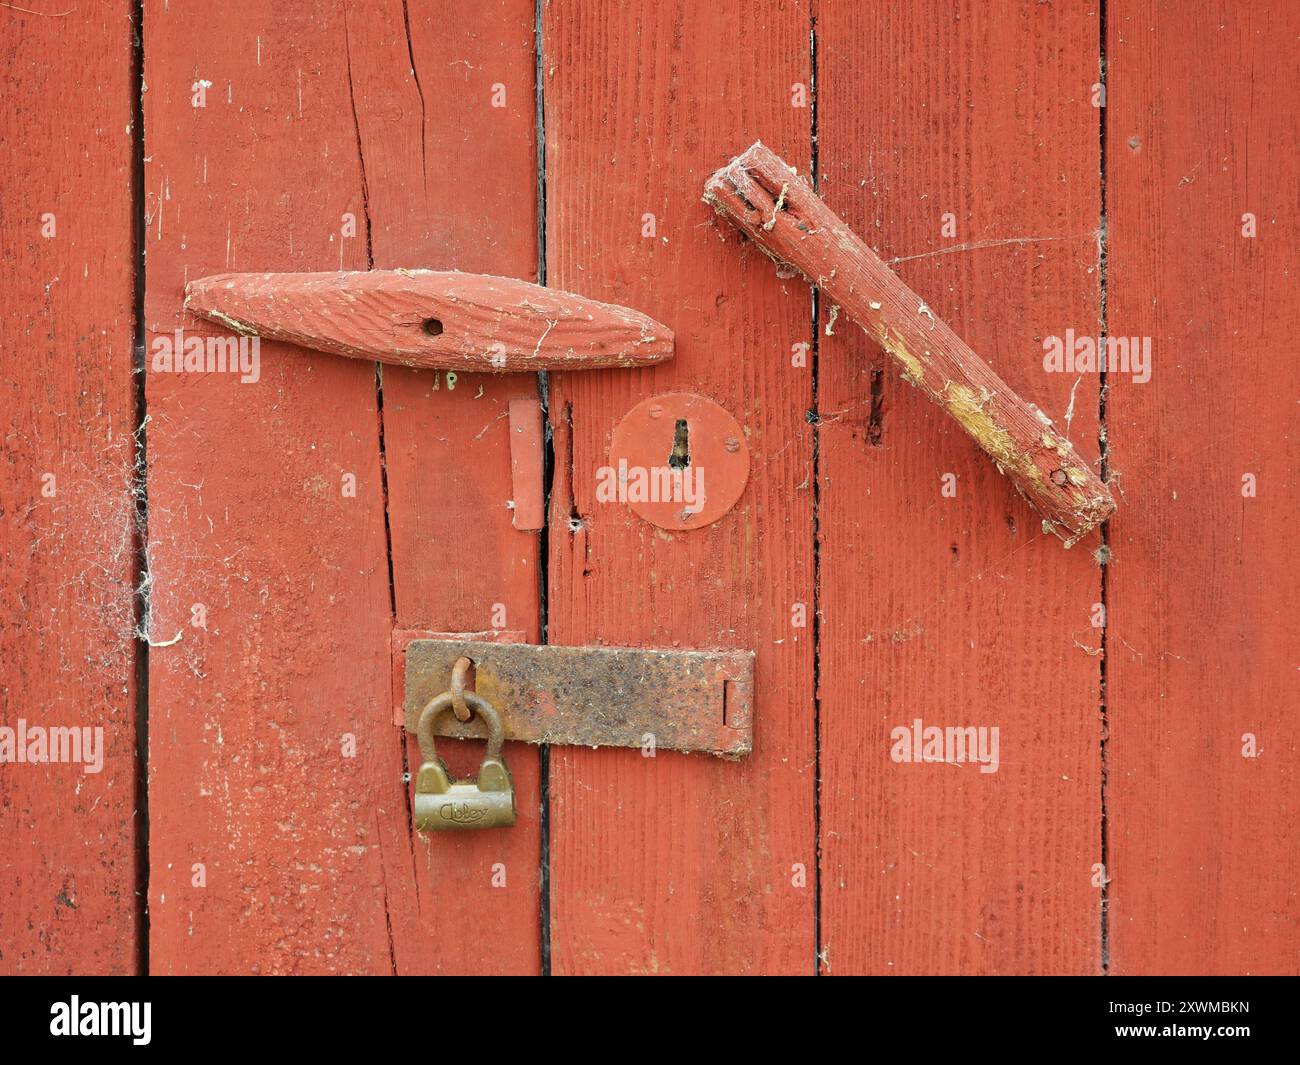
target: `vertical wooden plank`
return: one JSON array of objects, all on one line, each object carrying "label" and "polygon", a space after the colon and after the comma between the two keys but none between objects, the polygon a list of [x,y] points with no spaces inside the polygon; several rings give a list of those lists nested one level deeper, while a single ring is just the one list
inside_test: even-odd
[{"label": "vertical wooden plank", "polygon": [[[391,724],[387,657],[394,610],[400,627],[457,630],[516,627],[537,636],[537,536],[512,529],[507,409],[510,399],[535,394],[535,381],[390,371],[267,343],[259,384],[151,377],[157,521],[155,634],[184,630],[185,640],[155,652],[154,704],[159,738],[153,758],[158,799],[154,860],[171,866],[155,894],[157,967],[169,970],[412,972],[538,971],[538,761],[528,748],[512,759],[523,817],[513,831],[422,839],[411,830],[402,774],[420,755]],[[469,16],[445,3],[412,11],[395,1],[367,9],[321,3],[290,14],[259,6],[243,13],[214,45],[201,18],[160,9],[150,27],[159,93],[149,130],[161,208],[154,235],[159,263],[150,273],[151,322],[173,322],[181,279],[220,269],[448,267],[535,275],[532,6],[517,0],[480,6]],[[221,627],[193,633],[186,618],[191,598],[216,604]],[[212,463],[212,433],[237,434],[240,454]],[[207,833],[193,831],[195,801],[214,806]],[[191,886],[194,863],[219,865],[205,889]],[[208,432],[198,437],[177,412],[201,410]],[[211,80],[205,107],[192,106],[195,80]],[[474,751],[449,752],[455,769],[470,770]],[[200,700],[217,705],[205,718],[187,708]]]},{"label": "vertical wooden plank", "polygon": [[[0,728],[14,731],[0,745],[5,763],[0,768],[0,973],[130,973],[136,970],[138,939],[134,636],[135,537],[132,349],[134,256],[131,220],[132,58],[129,4],[116,3],[42,16],[38,3],[0,10],[0,52],[3,56],[0,153],[7,179],[0,200],[0,359],[3,363],[0,412]],[[17,762],[20,722],[32,729],[92,729],[81,764]]]},{"label": "vertical wooden plank", "polygon": [[[555,286],[638,307],[676,330],[676,358],[652,370],[556,376],[549,402],[556,439],[556,488],[551,502],[550,642],[743,647],[757,650],[754,754],[740,763],[662,753],[652,759],[630,751],[554,749],[551,766],[553,965],[558,973],[812,972],[814,958],[815,872],[812,685],[811,372],[792,363],[792,346],[809,341],[809,300],[802,281],[779,281],[765,257],[741,245],[699,200],[706,176],[759,135],[784,157],[807,164],[810,142],[808,15],[803,4],[678,1],[652,5],[549,3],[543,6],[548,208],[548,278]],[[677,535],[646,524],[621,505],[596,502],[595,484],[616,423],[642,398],[675,389],[701,393],[724,405],[744,427],[753,459],[748,487],[736,507],[713,526]]]},{"label": "vertical wooden plank", "polygon": [[1108,4],[1109,321],[1111,335],[1151,339],[1150,382],[1114,375],[1107,406],[1113,466],[1128,499],[1114,523],[1108,663],[1111,971],[1121,973],[1295,973],[1300,967],[1296,757],[1298,692],[1293,621],[1300,590],[1293,561],[1300,443],[1294,416],[1300,369],[1294,354],[1300,309],[1297,293],[1297,166],[1300,10],[1287,3],[1186,5],[1122,0]]},{"label": "vertical wooden plank", "polygon": [[152,650],[150,655],[151,971],[263,973],[388,972],[395,971],[394,914],[402,913],[402,882],[391,878],[392,853],[400,846],[409,869],[401,738],[391,724],[388,660],[391,616],[374,366],[273,343],[261,344],[258,380],[247,384],[232,373],[176,373],[159,370],[157,343],[179,326],[198,336],[209,329],[179,312],[185,279],[223,270],[365,268],[365,237],[344,237],[345,214],[364,220],[365,192],[348,74],[376,57],[349,52],[344,8],[324,0],[291,6],[252,3],[223,14],[218,33],[207,9],[150,0],[145,9],[149,360],[149,546]]},{"label": "vertical wooden plank", "polygon": [[[1101,587],[1089,540],[1066,552],[955,423],[896,376],[882,353],[823,306],[819,362],[820,492],[822,964],[827,973],[1077,973],[1098,971],[1099,893],[1089,882],[1100,853],[1098,638],[1088,621]],[[817,5],[819,171],[823,195],[945,320],[1020,393],[1054,419],[1085,456],[1097,456],[1098,378],[1044,373],[1044,337],[1097,333],[1098,115],[1089,98],[1099,67],[1096,13],[1072,5],[945,3],[865,6],[827,0]],[[998,768],[894,761],[895,731],[919,720],[926,726],[998,728]],[[863,95],[863,78],[883,91]]]},{"label": "vertical wooden plank", "polygon": [[[349,9],[347,21],[359,142],[365,161],[366,207],[376,268],[428,267],[537,279],[534,6],[531,0],[496,0],[471,6],[444,0],[438,3]],[[383,367],[383,418],[397,627],[438,631],[522,630],[531,641],[539,640],[538,535],[514,529],[509,426],[510,401],[538,395],[533,375],[454,375]],[[398,970],[404,972],[534,973],[540,971],[539,888],[539,752],[521,743],[505,750],[517,794],[519,821],[510,831],[413,834],[403,825],[404,865],[389,867],[391,878],[414,878],[416,908],[395,925]],[[483,745],[445,743],[439,751],[459,776],[475,774]],[[419,746],[411,739],[407,762],[419,765]]]}]

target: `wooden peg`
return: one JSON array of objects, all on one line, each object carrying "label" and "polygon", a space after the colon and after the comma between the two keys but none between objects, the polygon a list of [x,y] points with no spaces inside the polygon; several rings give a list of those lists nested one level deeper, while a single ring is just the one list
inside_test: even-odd
[{"label": "wooden peg", "polygon": [[865,244],[785,162],[759,141],[707,180],[703,199],[776,261],[794,267],[884,348],[909,382],[950,413],[1046,520],[1044,525],[1070,545],[1109,517],[1116,505],[1107,486],[1042,413],[1024,401]]}]

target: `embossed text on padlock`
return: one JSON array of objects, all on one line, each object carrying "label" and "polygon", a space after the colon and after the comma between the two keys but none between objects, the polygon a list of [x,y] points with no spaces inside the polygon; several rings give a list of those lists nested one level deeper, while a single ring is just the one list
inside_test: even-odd
[{"label": "embossed text on padlock", "polygon": [[436,751],[433,729],[435,718],[452,707],[453,694],[447,691],[429,702],[421,713],[417,733],[423,760],[417,775],[414,805],[414,823],[419,831],[471,829],[512,826],[516,821],[513,787],[508,770],[502,758],[503,726],[499,715],[487,700],[471,692],[464,693],[467,706],[483,720],[488,732],[487,750],[475,783],[453,781]]}]

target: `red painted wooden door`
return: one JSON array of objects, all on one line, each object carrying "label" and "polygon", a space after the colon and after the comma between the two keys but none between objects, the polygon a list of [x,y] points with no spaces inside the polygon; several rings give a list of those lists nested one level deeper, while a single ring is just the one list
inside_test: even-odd
[{"label": "red painted wooden door", "polygon": [[[6,371],[0,439],[0,729],[74,727],[102,737],[100,766],[8,757],[0,767],[0,972],[302,973],[1292,973],[1300,969],[1296,884],[1296,518],[1296,114],[1296,8],[1276,0],[1196,8],[1153,0],[1052,4],[508,0],[181,4],[48,5],[0,5],[4,68],[0,349]],[[412,828],[409,778],[420,752],[393,722],[393,636],[406,632],[494,632],[531,642],[755,650],[755,751],[742,761],[630,750],[508,745],[520,816],[512,830],[423,835]],[[264,341],[255,374],[172,372],[154,358],[177,338],[215,332],[182,308],[185,282],[214,272],[397,269],[454,269],[524,278],[644,311],[676,332],[675,359],[646,369],[501,376],[398,369]],[[858,328],[727,228],[700,199],[706,177],[759,138],[814,182],[821,196],[1112,484],[1120,509],[1104,530],[1066,551],[953,421],[909,387]],[[709,396],[741,422],[753,463],[744,495],[720,521],[695,531],[665,532],[595,492],[615,426],[643,398],[677,390]],[[511,520],[510,402],[544,401],[548,428],[546,530],[520,532]],[[1124,339],[1124,366],[1052,365],[1052,344]],[[917,760],[927,728],[980,738],[970,757]],[[469,772],[480,750],[445,746],[454,771]]]}]

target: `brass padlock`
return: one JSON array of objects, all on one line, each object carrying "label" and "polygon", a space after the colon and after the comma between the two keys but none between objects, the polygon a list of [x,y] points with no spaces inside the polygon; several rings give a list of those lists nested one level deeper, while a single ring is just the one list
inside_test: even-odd
[{"label": "brass padlock", "polygon": [[433,728],[436,717],[452,707],[453,694],[446,692],[431,700],[425,707],[418,722],[417,733],[423,760],[417,774],[414,807],[414,824],[419,831],[473,829],[512,826],[516,819],[513,786],[508,770],[501,756],[504,736],[501,718],[487,700],[471,692],[464,692],[466,703],[484,722],[488,730],[487,749],[475,783],[453,781],[436,751]]}]

